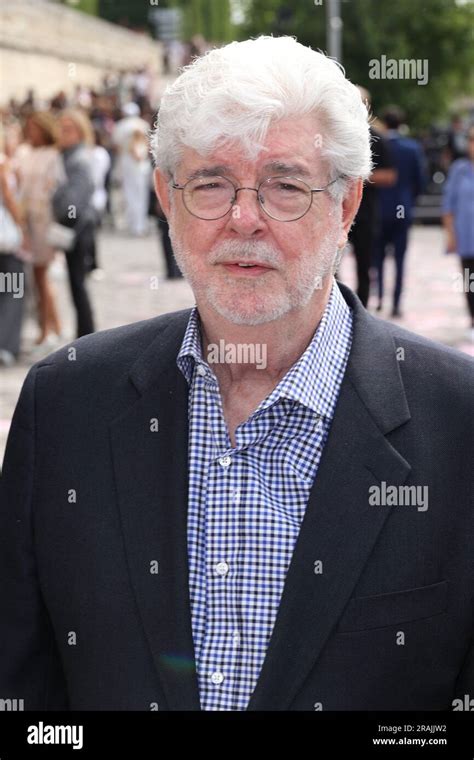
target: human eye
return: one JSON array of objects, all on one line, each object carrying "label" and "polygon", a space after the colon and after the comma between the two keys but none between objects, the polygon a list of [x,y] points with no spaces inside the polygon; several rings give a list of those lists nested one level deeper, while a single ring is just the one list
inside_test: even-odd
[{"label": "human eye", "polygon": [[301,188],[291,183],[285,182],[281,182],[280,181],[279,186],[281,190],[290,191],[297,191],[301,189]]},{"label": "human eye", "polygon": [[303,188],[297,184],[288,181],[279,180],[275,182],[274,187],[275,189],[283,194],[296,194],[304,192]]},{"label": "human eye", "polygon": [[223,180],[218,178],[210,178],[206,180],[198,180],[195,185],[193,189],[196,191],[204,193],[206,192],[220,190],[224,188],[225,184]]}]

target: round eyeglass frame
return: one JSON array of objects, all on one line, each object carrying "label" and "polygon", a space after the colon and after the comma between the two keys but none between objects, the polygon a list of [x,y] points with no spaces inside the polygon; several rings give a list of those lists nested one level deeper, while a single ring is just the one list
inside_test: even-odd
[{"label": "round eyeglass frame", "polygon": [[[241,190],[250,190],[256,192],[259,205],[266,215],[275,220],[285,223],[299,220],[309,212],[313,202],[313,194],[323,192],[329,187],[340,179],[344,179],[343,175],[340,175],[321,188],[312,188],[305,182],[297,177],[284,176],[284,177],[279,176],[269,177],[261,181],[257,188],[247,187],[237,187],[228,177],[224,177],[220,175],[213,175],[212,178],[225,180],[234,187],[234,196],[227,211],[219,216],[210,218],[200,216],[190,210],[185,200],[186,196],[183,191],[183,203],[187,211],[196,218],[206,221],[214,221],[223,218],[229,214],[235,204],[237,197],[237,193]],[[295,180],[306,186],[311,196],[310,202],[305,212],[299,216],[291,219],[284,220],[274,216],[266,210],[260,198],[260,189],[264,184],[276,179],[281,180]],[[189,184],[197,178],[191,178],[183,185],[179,185],[173,180],[171,184],[173,189],[184,191]]]}]

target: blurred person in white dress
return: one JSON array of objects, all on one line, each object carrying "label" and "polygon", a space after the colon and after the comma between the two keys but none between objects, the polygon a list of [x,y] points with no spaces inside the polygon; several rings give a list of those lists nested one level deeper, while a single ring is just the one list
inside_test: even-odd
[{"label": "blurred person in white dress", "polygon": [[[94,127],[94,145],[90,148],[92,176],[94,184],[94,190],[92,198],[92,206],[96,214],[96,221],[97,227],[101,226],[107,207],[108,196],[107,183],[108,176],[111,168],[111,158],[109,152],[103,144],[103,136],[100,129]],[[94,236],[94,247],[91,253],[90,270],[94,272],[94,279],[101,279],[103,275],[99,265],[97,250],[97,238]]]},{"label": "blurred person in white dress", "polygon": [[24,248],[32,263],[37,299],[38,319],[40,331],[35,344],[53,343],[59,339],[61,332],[60,321],[53,291],[48,276],[48,269],[54,258],[55,251],[47,241],[49,228],[53,220],[51,199],[56,189],[66,178],[60,154],[56,144],[57,136],[54,116],[48,112],[36,112],[29,116],[25,125],[25,138],[31,147],[30,151],[22,151],[17,162],[17,170],[19,178],[20,202],[25,224]]},{"label": "blurred person in white dress", "polygon": [[146,234],[148,222],[149,184],[152,169],[148,147],[148,135],[151,127],[140,115],[140,108],[135,102],[129,102],[123,108],[124,117],[116,123],[112,136],[112,142],[117,151],[117,156],[114,171],[115,177],[120,183],[124,199],[126,226],[130,234],[138,236]]},{"label": "blurred person in white dress", "polygon": [[149,154],[147,137],[137,128],[131,135],[122,157],[122,167],[123,189],[126,206],[127,227],[130,233],[135,236],[145,235],[148,230],[148,215],[150,178],[153,171]]}]

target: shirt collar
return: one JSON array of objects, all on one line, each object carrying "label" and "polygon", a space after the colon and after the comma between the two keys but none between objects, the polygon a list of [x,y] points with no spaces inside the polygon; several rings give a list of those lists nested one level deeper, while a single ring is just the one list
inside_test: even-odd
[{"label": "shirt collar", "polygon": [[[326,418],[332,418],[336,404],[341,377],[344,372],[352,336],[352,310],[346,302],[334,278],[329,299],[319,324],[307,348],[274,389],[261,403],[254,414],[264,410],[283,398],[299,403]],[[200,319],[196,306],[191,311],[187,327],[177,359],[177,364],[190,386],[195,368],[200,365],[213,374],[212,370],[202,356]]]}]

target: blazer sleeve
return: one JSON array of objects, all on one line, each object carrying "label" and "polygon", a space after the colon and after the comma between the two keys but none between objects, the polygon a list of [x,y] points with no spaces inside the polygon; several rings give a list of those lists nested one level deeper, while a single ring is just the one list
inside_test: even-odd
[{"label": "blazer sleeve", "polygon": [[474,697],[474,635],[470,643],[470,647],[464,660],[460,673],[459,673],[456,681],[454,698],[464,701],[465,695],[469,695],[470,700]]},{"label": "blazer sleeve", "polygon": [[0,680],[0,694],[2,699],[23,700],[23,710],[68,710],[67,689],[51,624],[41,593],[35,557],[33,521],[35,470],[35,381],[38,369],[36,364],[28,373],[17,404],[8,438],[0,487]]}]

